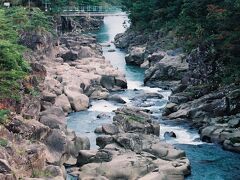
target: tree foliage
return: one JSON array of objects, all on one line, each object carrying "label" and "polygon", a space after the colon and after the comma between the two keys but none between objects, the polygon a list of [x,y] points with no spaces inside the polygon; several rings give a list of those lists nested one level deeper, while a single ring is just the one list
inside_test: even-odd
[{"label": "tree foliage", "polygon": [[34,8],[29,12],[26,8],[22,7],[14,7],[16,8],[4,9],[0,9],[0,88],[0,101],[4,99],[12,99],[19,100],[20,97],[21,85],[22,80],[26,77],[29,71],[29,66],[23,57],[23,53],[27,49],[19,44],[19,38],[22,33],[29,31],[48,31],[52,28],[51,24],[46,16],[40,9]]},{"label": "tree foliage", "polygon": [[132,26],[138,30],[145,31],[150,31],[161,30],[166,32],[173,31],[178,38],[183,44],[186,49],[190,51],[201,44],[205,43],[209,43],[213,44],[217,53],[216,61],[222,61],[225,65],[225,71],[223,76],[233,79],[229,81],[239,80],[240,74],[239,67],[240,69],[240,4],[240,0],[165,0],[151,0],[147,1],[135,0],[124,0],[122,3],[124,7],[130,14],[130,19],[132,23]]}]

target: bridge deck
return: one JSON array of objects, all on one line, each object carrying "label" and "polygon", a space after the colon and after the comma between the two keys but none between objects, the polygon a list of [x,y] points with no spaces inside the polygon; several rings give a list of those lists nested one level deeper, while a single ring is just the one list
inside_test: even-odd
[{"label": "bridge deck", "polygon": [[120,13],[65,13],[67,14],[63,13],[65,14],[61,14],[61,16],[68,17],[78,17],[76,16],[83,17],[92,17],[90,16],[94,17],[98,17],[109,16],[127,16],[126,14]]},{"label": "bridge deck", "polygon": [[98,6],[82,5],[78,6],[80,7],[74,7],[68,6],[63,9],[61,9],[60,14],[62,16],[71,17],[80,16],[84,17],[95,16],[126,16],[126,14],[121,12],[121,8],[116,6],[110,7]]}]

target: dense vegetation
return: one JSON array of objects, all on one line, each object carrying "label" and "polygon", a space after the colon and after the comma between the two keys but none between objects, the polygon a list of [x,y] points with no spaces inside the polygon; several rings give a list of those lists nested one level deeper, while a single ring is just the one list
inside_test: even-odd
[{"label": "dense vegetation", "polygon": [[0,9],[0,88],[0,102],[7,99],[20,101],[21,82],[26,78],[29,72],[29,65],[23,57],[23,53],[27,49],[19,44],[19,38],[22,33],[29,31],[46,31],[51,27],[45,15],[38,9],[32,9],[31,13],[22,7],[12,8],[9,10]]},{"label": "dense vegetation", "polygon": [[239,81],[240,77],[240,22],[240,0],[165,0],[151,0],[147,1],[135,0],[124,0],[122,3],[125,9],[129,11],[132,25],[135,29],[143,31],[151,31],[160,30],[166,33],[173,32],[183,44],[186,50],[190,51],[202,44],[212,44],[213,49],[216,53],[215,60],[225,64],[225,69],[223,77],[224,81],[230,82],[233,81]]}]

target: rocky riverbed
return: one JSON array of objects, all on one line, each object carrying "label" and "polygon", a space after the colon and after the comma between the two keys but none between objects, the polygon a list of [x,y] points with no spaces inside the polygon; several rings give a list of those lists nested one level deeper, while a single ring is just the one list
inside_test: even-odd
[{"label": "rocky riverbed", "polygon": [[160,129],[159,124],[151,119],[151,115],[141,108],[126,107],[115,110],[116,115],[113,118],[113,124],[105,124],[95,130],[96,133],[103,134],[97,137],[97,145],[101,148],[97,150],[83,150],[79,152],[76,164],[78,168],[72,168],[69,170],[71,175],[84,179],[94,178],[107,179],[180,179],[184,179],[184,176],[190,174],[190,162],[186,157],[184,151],[179,150],[168,144],[160,141],[159,136]]},{"label": "rocky riverbed", "polygon": [[173,94],[169,97],[169,101],[163,113],[165,119],[178,120],[187,120],[190,124],[199,129],[200,136],[203,141],[216,143],[222,145],[224,149],[239,153],[240,141],[240,136],[239,132],[240,125],[239,117],[240,107],[239,102],[240,98],[239,93],[240,88],[239,84],[224,85],[220,86],[214,81],[219,78],[222,71],[222,66],[213,61],[212,54],[209,49],[212,49],[207,46],[202,46],[194,50],[189,54],[184,53],[183,48],[168,50],[167,46],[168,42],[175,42],[174,37],[168,39],[161,34],[161,32],[157,32],[150,34],[142,34],[139,32],[135,32],[130,29],[125,33],[117,35],[115,39],[115,45],[120,48],[127,50],[126,62],[146,69],[144,81],[146,85],[153,87],[158,87],[171,90]]},{"label": "rocky riverbed", "polygon": [[[49,178],[59,180],[66,178],[65,165],[72,166],[71,173],[78,176],[82,179],[94,178],[107,179],[123,178],[127,179],[172,178],[183,179],[185,175],[190,174],[190,164],[183,151],[179,150],[168,144],[159,141],[159,125],[154,122],[150,114],[143,109],[126,107],[118,110],[113,124],[106,124],[99,129],[99,133],[107,134],[98,137],[97,142],[100,147],[100,150],[90,150],[90,143],[88,138],[79,136],[74,132],[67,129],[66,124],[66,115],[71,112],[86,110],[90,105],[90,101],[104,99],[125,103],[123,99],[109,93],[122,90],[127,88],[127,82],[124,74],[114,67],[102,56],[102,47],[96,41],[95,37],[72,32],[65,34],[58,38],[54,38],[49,34],[33,33],[22,36],[21,43],[33,50],[25,52],[25,58],[29,60],[32,71],[31,76],[26,80],[24,86],[32,93],[23,95],[18,114],[11,114],[11,120],[1,127],[0,166],[0,179],[32,179],[36,178],[45,179]],[[120,162],[123,168],[129,167],[123,172],[119,167]]]}]

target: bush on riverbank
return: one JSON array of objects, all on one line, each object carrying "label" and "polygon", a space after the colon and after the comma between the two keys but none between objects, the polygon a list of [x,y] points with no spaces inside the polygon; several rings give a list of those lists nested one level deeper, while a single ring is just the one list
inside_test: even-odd
[{"label": "bush on riverbank", "polygon": [[161,0],[139,1],[128,0],[122,2],[124,6],[130,13],[130,17],[133,28],[139,31],[151,32],[157,30],[167,35],[171,31],[185,47],[185,50],[189,52],[202,44],[212,44],[214,53],[216,55],[214,60],[224,64],[224,71],[222,74],[222,82],[226,83],[240,81],[240,74],[239,70],[240,66],[240,32],[240,20],[240,0],[194,0],[196,1],[188,0]]},{"label": "bush on riverbank", "polygon": [[28,74],[30,69],[27,61],[23,58],[23,54],[26,49],[25,47],[19,44],[19,39],[22,33],[29,31],[48,31],[51,29],[51,25],[45,14],[38,9],[33,9],[30,14],[26,9],[22,7],[17,8],[12,8],[8,10],[4,9],[0,9],[0,88],[0,102],[6,99],[12,99],[18,101],[20,100],[21,83]]}]

